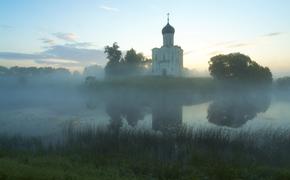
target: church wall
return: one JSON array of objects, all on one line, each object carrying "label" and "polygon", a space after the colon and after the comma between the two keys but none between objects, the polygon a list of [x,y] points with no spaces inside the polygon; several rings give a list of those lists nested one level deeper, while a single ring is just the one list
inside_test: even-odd
[{"label": "church wall", "polygon": [[183,52],[181,48],[179,47],[174,46],[170,47],[164,47],[164,46],[161,48],[155,48],[152,50],[153,68],[153,74],[158,75],[162,75],[164,70],[166,70],[166,74],[169,75],[180,76],[182,71],[183,66],[182,65],[182,58]]}]

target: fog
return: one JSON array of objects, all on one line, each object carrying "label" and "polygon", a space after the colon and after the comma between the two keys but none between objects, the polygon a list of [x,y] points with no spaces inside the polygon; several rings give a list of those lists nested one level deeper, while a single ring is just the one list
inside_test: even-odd
[{"label": "fog", "polygon": [[[216,82],[211,78],[198,78],[143,76],[130,77],[106,78],[92,74],[69,73],[68,71],[50,69],[48,73],[17,73],[2,75],[0,81],[0,166],[11,165],[6,161],[22,164],[14,168],[21,172],[27,167],[40,167],[46,171],[51,165],[53,169],[65,166],[63,170],[66,174],[68,166],[82,169],[88,162],[91,170],[106,169],[108,165],[116,165],[118,169],[123,166],[136,170],[136,165],[145,163],[144,168],[153,167],[160,163],[169,167],[187,167],[189,162],[199,167],[208,162],[226,165],[231,168],[243,165],[247,168],[258,162],[273,167],[279,166],[288,168],[290,160],[288,157],[290,145],[289,141],[290,127],[289,119],[290,115],[290,98],[288,89],[284,87],[284,83],[274,83],[270,86],[247,86],[243,84],[221,84]],[[31,175],[40,171],[32,169]],[[179,179],[177,175],[169,179]],[[154,172],[161,172],[158,167]],[[54,177],[59,177],[58,172]]]},{"label": "fog", "polygon": [[[91,87],[86,84],[86,75],[82,74],[71,74],[53,73],[48,75],[34,75],[29,77],[1,76],[0,81],[1,86],[0,91],[0,132],[5,134],[31,136],[40,136],[50,138],[59,138],[63,132],[63,129],[69,126],[73,126],[77,128],[88,127],[100,127],[117,131],[121,129],[145,129],[165,134],[174,134],[181,127],[207,127],[237,129],[257,129],[263,127],[288,127],[290,114],[288,110],[290,106],[289,97],[289,92],[285,91],[279,91],[272,88],[267,90],[259,88],[255,89],[240,89],[240,87],[228,87],[224,89],[205,91],[191,91],[184,89],[169,88],[153,89],[145,89],[133,87],[119,86],[108,86],[96,89]],[[100,85],[104,80],[100,76],[98,81]]]}]

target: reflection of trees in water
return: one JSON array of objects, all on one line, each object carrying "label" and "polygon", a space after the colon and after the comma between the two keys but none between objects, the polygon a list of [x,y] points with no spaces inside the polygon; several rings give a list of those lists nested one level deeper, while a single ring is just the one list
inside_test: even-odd
[{"label": "reflection of trees in water", "polygon": [[129,102],[125,102],[125,100],[122,104],[120,101],[112,101],[107,104],[106,109],[107,114],[110,116],[110,129],[111,127],[114,131],[115,130],[119,129],[122,125],[122,120],[125,119],[128,123],[130,125],[133,127],[135,127],[137,125],[138,121],[144,119],[144,115],[143,108],[141,104],[132,104]]},{"label": "reflection of trees in water", "polygon": [[114,91],[97,96],[90,95],[86,101],[88,109],[93,109],[98,108],[100,102],[104,102],[106,105],[106,111],[110,118],[109,129],[114,130],[118,130],[122,127],[124,120],[127,121],[130,126],[135,127],[138,123],[138,121],[143,120],[146,114],[152,112],[152,129],[164,133],[175,133],[182,124],[182,105],[189,105],[198,104],[203,102],[208,101],[209,97],[199,94],[185,93],[167,91],[148,92],[132,91],[126,90],[128,91]]},{"label": "reflection of trees in water", "polygon": [[145,115],[144,109],[149,108],[152,110],[152,129],[164,133],[173,133],[181,126],[182,122],[182,105],[177,102],[172,101],[164,96],[158,98],[148,99],[140,99],[144,101],[149,100],[150,104],[145,105],[136,101],[135,103],[128,102],[122,101],[111,101],[107,103],[106,110],[107,113],[110,117],[110,123],[109,128],[113,130],[118,130],[123,125],[121,120],[126,120],[130,126],[135,127],[139,120],[143,120]]},{"label": "reflection of trees in water", "polygon": [[125,120],[133,127],[137,125],[138,121],[143,120],[147,110],[151,110],[152,114],[152,130],[159,131],[165,134],[171,134],[176,132],[181,127],[182,123],[182,106],[186,104],[187,105],[197,104],[202,102],[207,101],[208,98],[204,98],[203,96],[199,95],[188,94],[175,92],[165,92],[143,93],[134,91],[129,93],[115,93],[111,96],[107,102],[106,111],[110,118],[110,123],[109,128],[113,130],[118,130],[122,125],[122,120]]},{"label": "reflection of trees in water", "polygon": [[[113,130],[119,130],[124,120],[131,126],[135,127],[139,121],[144,119],[146,113],[151,109],[152,113],[152,129],[164,133],[175,133],[182,124],[182,105],[189,105],[198,104],[207,101],[210,97],[205,97],[194,94],[185,94],[174,92],[171,93],[167,92],[143,93],[135,91],[131,92],[115,92],[111,94],[107,94],[102,100],[106,103],[106,111],[110,118],[110,123],[109,128]],[[208,108],[208,121],[216,125],[232,127],[240,127],[248,121],[256,117],[257,114],[261,112],[265,112],[268,108],[270,104],[270,98],[268,92],[257,92],[241,91],[239,92],[231,92],[224,93],[215,98]],[[89,98],[89,103],[91,107],[96,107],[95,102],[97,101]]]},{"label": "reflection of trees in water", "polygon": [[256,117],[257,113],[264,112],[269,108],[270,102],[270,98],[268,92],[251,92],[247,93],[243,93],[225,94],[214,100],[212,104],[208,108],[208,121],[214,124],[221,126],[226,126],[236,128],[241,126],[249,120],[251,120]]},{"label": "reflection of trees in water", "polygon": [[102,108],[102,104],[105,103],[106,107],[106,113],[109,115],[110,119],[109,129],[115,130],[119,130],[119,128],[121,128],[123,124],[123,120],[127,121],[127,122],[130,126],[134,127],[137,125],[138,121],[144,119],[145,112],[144,103],[145,103],[142,99],[138,98],[138,94],[134,93],[115,92],[113,93],[109,92],[111,93],[95,94],[89,94],[86,101],[86,106],[87,108],[92,110],[98,108]]}]

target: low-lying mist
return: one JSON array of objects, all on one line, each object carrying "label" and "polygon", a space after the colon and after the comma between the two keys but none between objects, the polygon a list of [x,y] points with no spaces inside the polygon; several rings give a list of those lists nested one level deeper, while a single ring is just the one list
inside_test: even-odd
[{"label": "low-lying mist", "polygon": [[[283,91],[273,87],[247,87],[239,85],[219,87],[211,78],[184,78],[162,77],[126,77],[115,79],[88,79],[85,75],[66,73],[52,73],[27,76],[0,76],[1,87],[0,92],[1,103],[0,120],[2,124],[0,128],[2,133],[27,135],[32,136],[60,136],[63,128],[72,123],[77,127],[90,126],[100,126],[112,129],[117,131],[123,128],[146,128],[166,134],[174,133],[179,127],[186,126],[240,128],[244,127],[251,128],[263,125],[270,126],[273,121],[263,119],[268,119],[282,107],[290,107],[286,97],[287,91]],[[274,118],[283,126],[286,119],[282,121],[283,115]],[[284,104],[279,103],[284,101]]]},{"label": "low-lying mist", "polygon": [[[79,170],[83,176],[82,168],[99,171],[103,174],[103,169],[115,170],[121,177],[125,167],[130,170],[124,173],[147,178],[155,177],[159,179],[179,179],[185,175],[193,177],[209,177],[213,179],[235,179],[236,176],[257,178],[266,177],[265,172],[271,172],[282,179],[287,176],[287,171],[283,172],[276,168],[289,169],[290,160],[287,155],[290,146],[289,141],[290,125],[289,121],[290,95],[285,86],[280,87],[275,83],[270,86],[247,86],[243,84],[221,84],[208,77],[165,77],[145,76],[110,78],[103,78],[81,74],[60,73],[0,76],[0,167],[10,167],[12,162],[14,168],[23,170],[27,167],[33,166],[32,174],[44,167],[50,179],[58,177],[60,168],[66,175],[68,171],[72,174]],[[0,170],[0,179],[4,177]]]}]

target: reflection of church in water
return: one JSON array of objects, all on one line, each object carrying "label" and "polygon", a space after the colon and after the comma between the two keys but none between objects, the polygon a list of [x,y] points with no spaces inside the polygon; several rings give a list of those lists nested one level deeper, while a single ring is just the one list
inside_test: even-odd
[{"label": "reflection of church in water", "polygon": [[180,76],[182,75],[183,65],[183,51],[180,46],[175,46],[174,43],[174,36],[175,30],[169,23],[169,18],[168,16],[168,21],[166,26],[162,29],[163,41],[163,46],[160,48],[153,48],[152,51],[152,73],[155,75],[163,75]]},{"label": "reflection of church in water", "polygon": [[[179,129],[183,127],[183,106],[188,106],[197,105],[205,102],[209,102],[210,99],[200,96],[194,96],[190,94],[165,91],[155,91],[154,94],[150,93],[144,93],[137,91],[120,91],[111,94],[105,98],[104,97],[106,113],[110,116],[109,129],[118,132],[123,125],[123,122],[127,122],[128,125],[132,127],[137,127],[139,121],[146,120],[145,115],[151,115],[152,119],[152,128],[154,131],[158,131],[164,134],[175,134]],[[224,126],[233,128],[237,128],[241,127],[249,121],[255,118],[258,113],[266,112],[269,107],[271,100],[268,92],[249,92],[241,91],[244,93],[238,92],[228,92],[225,94],[220,94],[215,98],[213,98],[207,109],[207,118],[209,123],[219,126]],[[91,109],[95,109],[100,99],[97,97],[96,101],[88,101],[87,107]]]},{"label": "reflection of church in water", "polygon": [[138,123],[138,121],[142,121],[147,113],[146,111],[146,107],[149,107],[152,115],[152,129],[166,134],[176,132],[182,124],[182,103],[171,98],[166,94],[159,94],[153,98],[141,98],[137,100],[132,96],[126,96],[126,104],[122,103],[125,101],[124,97],[119,96],[117,99],[116,96],[106,103],[106,111],[110,118],[110,126],[109,124],[110,129],[118,131],[123,125],[123,120],[127,121],[128,125],[135,127]]},{"label": "reflection of church in water", "polygon": [[181,126],[182,124],[182,105],[179,101],[174,101],[166,96],[161,96],[155,100],[155,101],[152,105],[152,129],[156,131],[159,131],[163,133],[173,133],[177,131]]}]

